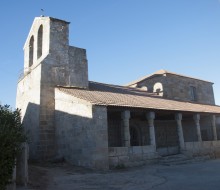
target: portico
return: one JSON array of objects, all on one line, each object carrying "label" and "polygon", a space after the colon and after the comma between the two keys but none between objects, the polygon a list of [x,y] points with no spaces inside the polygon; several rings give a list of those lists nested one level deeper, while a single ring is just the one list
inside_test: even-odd
[{"label": "portico", "polygon": [[126,165],[131,165],[139,163],[143,163],[151,161],[158,157],[182,153],[191,153],[193,145],[199,143],[201,152],[203,149],[203,145],[208,144],[205,142],[210,142],[217,141],[217,136],[215,114],[204,114],[184,112],[164,111],[159,110],[137,109],[132,108],[128,109],[118,108],[113,108],[109,107],[108,112],[108,130],[109,152],[110,167],[114,167],[121,164]]}]

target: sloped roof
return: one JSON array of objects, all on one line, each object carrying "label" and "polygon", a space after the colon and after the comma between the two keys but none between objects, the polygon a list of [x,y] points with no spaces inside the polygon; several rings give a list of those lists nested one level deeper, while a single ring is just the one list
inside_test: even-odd
[{"label": "sloped roof", "polygon": [[134,88],[121,86],[111,85],[93,82],[89,82],[89,89],[83,89],[67,87],[57,87],[60,91],[89,102],[94,105],[113,106],[124,107],[141,108],[161,110],[184,111],[188,112],[209,113],[215,113],[220,114],[220,108],[219,106],[199,104],[188,102],[178,101],[165,99],[157,96],[155,94],[151,94],[145,91]]},{"label": "sloped roof", "polygon": [[126,84],[125,86],[130,86],[142,81],[149,78],[159,75],[164,75],[168,74],[180,76],[182,77],[189,78],[202,81],[205,82],[212,83],[213,85],[213,82],[208,81],[192,77],[179,74],[165,70],[161,69],[162,70],[157,71],[150,75],[145,76],[139,79],[133,81]]}]

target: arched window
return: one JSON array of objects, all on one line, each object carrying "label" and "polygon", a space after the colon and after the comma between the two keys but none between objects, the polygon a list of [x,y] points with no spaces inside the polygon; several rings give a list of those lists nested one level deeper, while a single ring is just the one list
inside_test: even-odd
[{"label": "arched window", "polygon": [[162,83],[158,82],[154,84],[153,88],[153,92],[160,96],[163,96],[163,87]]},{"label": "arched window", "polygon": [[38,60],[42,55],[42,51],[43,41],[43,26],[41,25],[38,30],[38,34],[37,45],[37,56]]},{"label": "arched window", "polygon": [[149,91],[148,90],[147,86],[141,86],[141,89],[145,91]]},{"label": "arched window", "polygon": [[34,50],[34,36],[32,36],[29,43],[29,66],[30,68],[33,64],[33,60]]}]

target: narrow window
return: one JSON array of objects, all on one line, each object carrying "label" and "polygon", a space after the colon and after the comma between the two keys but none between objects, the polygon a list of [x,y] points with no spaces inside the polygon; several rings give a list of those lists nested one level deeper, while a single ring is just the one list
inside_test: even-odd
[{"label": "narrow window", "polygon": [[29,43],[29,66],[30,68],[33,64],[33,60],[34,50],[34,37],[32,36]]},{"label": "narrow window", "polygon": [[191,99],[192,101],[196,101],[197,100],[196,87],[192,86],[190,86]]},{"label": "narrow window", "polygon": [[37,45],[37,56],[38,60],[42,55],[42,51],[43,39],[43,26],[41,25],[38,30],[38,34]]}]

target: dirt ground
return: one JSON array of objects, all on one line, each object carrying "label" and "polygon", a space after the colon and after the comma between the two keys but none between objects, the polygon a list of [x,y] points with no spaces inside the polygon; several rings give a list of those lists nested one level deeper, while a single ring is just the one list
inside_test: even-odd
[{"label": "dirt ground", "polygon": [[107,171],[94,171],[79,167],[71,166],[64,163],[55,164],[36,165],[29,165],[29,182],[28,187],[18,187],[17,190],[85,190],[133,190],[152,190],[150,189],[159,190],[206,190],[220,190],[220,160],[209,160],[200,162],[177,165],[166,166],[162,165],[148,165],[139,167],[122,169]]}]

